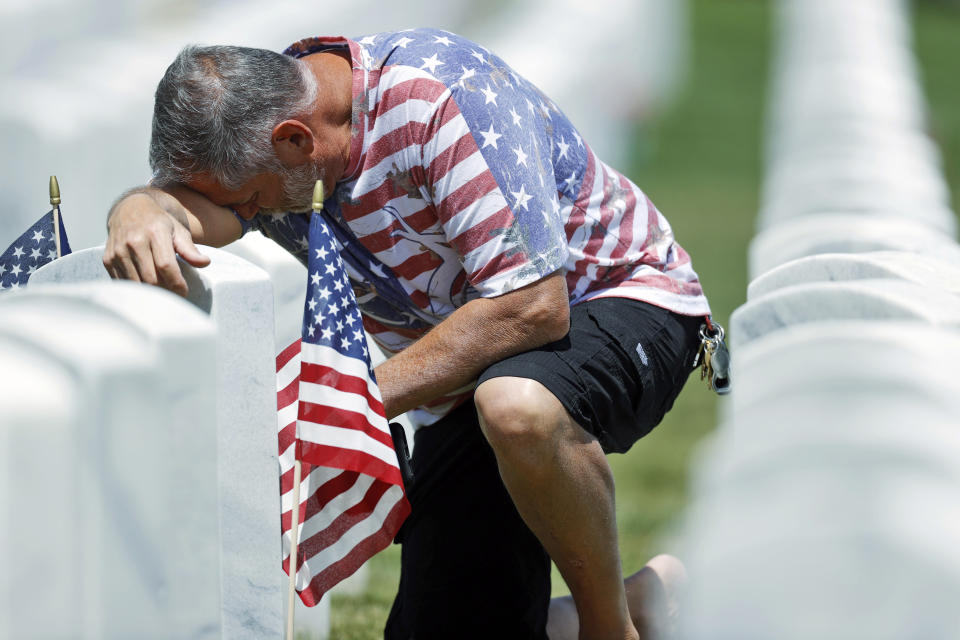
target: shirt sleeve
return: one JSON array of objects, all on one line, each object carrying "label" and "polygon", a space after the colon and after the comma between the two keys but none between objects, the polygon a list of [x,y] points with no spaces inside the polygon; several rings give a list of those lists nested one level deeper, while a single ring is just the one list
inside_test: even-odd
[{"label": "shirt sleeve", "polygon": [[534,127],[517,127],[507,105],[522,101],[522,96],[508,86],[499,87],[497,97],[504,105],[484,104],[485,94],[479,91],[471,92],[465,87],[446,92],[435,102],[435,112],[425,129],[422,160],[426,182],[448,241],[460,256],[469,282],[483,297],[492,297],[520,288],[554,272],[565,264],[568,251],[550,159],[550,144],[544,132]]},{"label": "shirt sleeve", "polygon": [[242,238],[248,231],[259,229],[259,218],[256,216],[249,220],[243,218],[235,209],[231,209],[231,211],[240,224],[242,229],[241,236]]}]

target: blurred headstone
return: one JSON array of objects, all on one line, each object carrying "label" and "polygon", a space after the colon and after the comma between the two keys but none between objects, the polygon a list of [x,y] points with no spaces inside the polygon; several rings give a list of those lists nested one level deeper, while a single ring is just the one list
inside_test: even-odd
[{"label": "blurred headstone", "polygon": [[96,638],[147,637],[219,637],[220,621],[216,446],[213,399],[215,342],[212,325],[202,313],[168,293],[126,283],[101,282],[75,286],[33,286],[0,299],[0,336],[6,356],[0,385],[15,392],[0,400],[8,481],[2,503],[12,517],[2,530],[13,539],[1,547],[12,553],[3,563],[12,587],[0,605],[8,609],[0,619],[8,622],[3,637],[63,636]]},{"label": "blurred headstone", "polygon": [[[189,288],[187,300],[208,313],[216,328],[217,369],[216,374],[217,450],[221,543],[221,594],[223,634],[230,637],[281,637],[284,617],[281,602],[279,515],[280,511],[278,489],[273,294],[266,272],[227,252],[207,247],[200,248],[213,260],[209,266],[199,270],[182,263],[181,268]],[[38,270],[30,281],[69,282],[75,273],[108,276],[98,265],[102,259],[102,246],[73,253]]]},{"label": "blurred headstone", "polygon": [[870,279],[900,279],[940,290],[945,293],[960,294],[960,263],[951,263],[926,254],[897,251],[877,251],[861,253],[835,253],[819,254],[796,259],[765,272],[750,283],[747,290],[747,299],[753,301],[777,290],[797,284],[819,282]]}]

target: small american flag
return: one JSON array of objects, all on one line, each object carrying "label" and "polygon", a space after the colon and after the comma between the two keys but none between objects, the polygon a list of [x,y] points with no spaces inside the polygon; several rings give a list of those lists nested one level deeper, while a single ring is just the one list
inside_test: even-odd
[{"label": "small american flag", "polygon": [[313,214],[310,221],[309,236],[308,282],[302,337],[278,354],[278,415],[284,569],[289,575],[295,458],[301,459],[302,477],[300,493],[296,588],[305,605],[314,606],[325,592],[357,570],[366,560],[390,544],[410,510],[391,434],[372,369],[359,310],[335,241],[321,215]]},{"label": "small american flag", "polygon": [[60,255],[67,255],[71,252],[63,226],[54,223],[54,211],[51,210],[44,215],[6,249],[0,257],[0,290],[17,289],[25,285],[32,274],[37,269],[58,257],[55,234],[60,233]]}]

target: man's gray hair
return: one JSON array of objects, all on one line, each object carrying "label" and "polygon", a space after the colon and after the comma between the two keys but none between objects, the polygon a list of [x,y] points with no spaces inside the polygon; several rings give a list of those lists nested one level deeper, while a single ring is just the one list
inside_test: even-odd
[{"label": "man's gray hair", "polygon": [[316,82],[304,63],[291,57],[267,50],[232,46],[186,46],[165,72],[156,90],[149,158],[155,184],[183,183],[198,173],[207,172],[227,189],[237,189],[258,173],[279,170],[280,164],[274,153],[271,140],[273,127],[284,120],[307,115],[316,95]]}]

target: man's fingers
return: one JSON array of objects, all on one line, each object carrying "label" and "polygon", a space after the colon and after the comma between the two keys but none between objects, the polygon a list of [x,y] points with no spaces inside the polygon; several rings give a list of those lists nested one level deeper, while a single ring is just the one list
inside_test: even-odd
[{"label": "man's fingers", "polygon": [[139,280],[144,283],[154,285],[158,285],[158,279],[155,267],[153,261],[153,254],[149,252],[145,254],[142,252],[133,252],[131,258],[136,267]]},{"label": "man's fingers", "polygon": [[152,258],[160,285],[169,290],[182,296],[186,296],[188,289],[187,283],[183,277],[174,250],[173,243],[165,239],[160,241],[154,241],[151,246],[153,251]]},{"label": "man's fingers", "polygon": [[207,266],[210,262],[210,258],[199,251],[192,239],[189,232],[185,228],[179,227],[174,229],[173,239],[174,251],[189,264],[195,267],[202,267]]},{"label": "man's fingers", "polygon": [[134,262],[128,255],[119,256],[119,260],[115,261],[114,265],[120,278],[130,280],[136,282],[140,282],[140,279],[138,271]]}]

